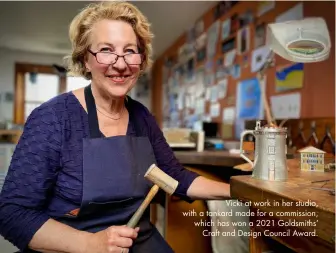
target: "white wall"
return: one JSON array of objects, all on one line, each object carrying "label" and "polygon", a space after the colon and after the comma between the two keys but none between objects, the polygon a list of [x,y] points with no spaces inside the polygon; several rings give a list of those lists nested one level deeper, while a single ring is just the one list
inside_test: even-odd
[{"label": "white wall", "polygon": [[[54,64],[62,64],[63,60],[63,56],[59,55],[54,55],[40,54],[21,51],[13,51],[5,49],[0,49],[0,94],[7,92],[14,93],[15,67],[16,62],[24,63],[43,64],[49,65]],[[8,120],[12,120],[13,116],[13,103],[5,104],[1,101],[0,104],[0,121]]]}]

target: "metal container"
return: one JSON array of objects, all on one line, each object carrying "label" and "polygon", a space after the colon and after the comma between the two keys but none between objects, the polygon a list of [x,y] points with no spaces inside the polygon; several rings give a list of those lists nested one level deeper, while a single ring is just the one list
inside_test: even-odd
[{"label": "metal container", "polygon": [[[268,126],[260,127],[260,121],[257,121],[256,125],[255,130],[246,130],[241,133],[240,144],[240,156],[252,165],[253,169],[252,177],[257,179],[273,181],[285,181],[288,177],[288,173],[286,159],[287,148],[286,144],[287,132],[287,128],[283,128],[274,126]],[[252,134],[255,138],[255,143],[254,162],[244,155],[244,151],[242,149],[244,136],[248,134]]]}]

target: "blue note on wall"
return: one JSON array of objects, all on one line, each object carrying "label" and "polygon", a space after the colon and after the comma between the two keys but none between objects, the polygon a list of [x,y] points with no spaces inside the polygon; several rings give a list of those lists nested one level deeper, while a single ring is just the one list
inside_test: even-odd
[{"label": "blue note on wall", "polygon": [[240,119],[262,119],[264,115],[264,110],[262,100],[261,88],[259,82],[257,78],[241,81],[237,87],[237,102],[236,106],[237,110],[237,117]]}]

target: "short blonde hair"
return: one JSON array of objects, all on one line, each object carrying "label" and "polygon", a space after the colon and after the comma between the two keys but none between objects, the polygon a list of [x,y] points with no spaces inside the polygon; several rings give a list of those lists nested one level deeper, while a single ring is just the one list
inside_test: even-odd
[{"label": "short blonde hair", "polygon": [[152,67],[152,43],[153,35],[150,29],[150,25],[146,17],[132,4],[122,1],[109,1],[107,2],[95,3],[87,5],[72,21],[69,30],[69,36],[72,46],[72,51],[70,55],[66,57],[68,68],[70,75],[81,76],[89,80],[91,79],[91,73],[87,72],[84,61],[85,61],[85,56],[89,47],[89,38],[92,26],[98,21],[105,19],[112,20],[121,20],[126,22],[132,26],[138,40],[138,47],[144,55],[144,60],[141,69],[143,73]]}]

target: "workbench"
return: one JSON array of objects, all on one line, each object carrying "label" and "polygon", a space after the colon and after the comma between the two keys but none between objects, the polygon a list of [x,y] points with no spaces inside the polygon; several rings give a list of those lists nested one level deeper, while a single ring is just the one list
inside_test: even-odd
[{"label": "workbench", "polygon": [[201,152],[191,151],[175,151],[174,154],[181,164],[188,165],[195,165],[214,166],[229,167],[233,167],[239,164],[247,162],[242,158],[241,158],[239,154],[231,153],[228,151],[205,151]]},{"label": "workbench", "polygon": [[[204,229],[212,230],[210,226],[196,226],[193,224],[202,218],[195,216],[183,216],[183,212],[187,212],[194,209],[197,213],[202,212],[206,212],[208,209],[206,202],[203,200],[196,200],[190,204],[175,197],[166,196],[164,207],[165,211],[164,226],[164,235],[165,239],[173,249],[175,253],[212,253],[211,237],[206,237],[201,234]],[[236,169],[233,169],[234,166],[246,162],[237,154],[233,154],[228,151],[205,151],[201,152],[191,151],[175,151],[174,154],[181,164],[183,164],[186,169],[196,172],[203,176],[217,181],[228,182],[232,175],[246,174],[250,174],[250,172],[242,172]],[[152,207],[152,212],[155,213],[155,206]],[[209,221],[209,217],[203,217],[203,219]],[[155,221],[156,217],[153,217],[152,221]]]},{"label": "workbench", "polygon": [[[299,160],[287,160],[289,169],[288,174],[288,180],[285,182],[274,182],[255,179],[250,176],[235,176],[231,178],[231,196],[251,205],[250,209],[254,214],[263,212],[264,216],[257,215],[249,217],[252,224],[250,238],[250,253],[261,253],[270,249],[269,239],[271,238],[295,252],[302,253],[322,253],[335,252],[335,197],[327,191],[312,189],[312,187],[316,187],[335,188],[335,171],[325,172],[313,172],[301,171],[299,167]],[[313,216],[304,215],[300,216],[298,212],[309,212],[310,215],[314,213],[317,215]],[[269,206],[258,206],[254,203],[265,203],[268,201]],[[292,224],[294,220],[301,223]],[[290,215],[283,212],[292,212]],[[305,236],[298,235],[304,232]],[[324,179],[329,181],[322,182]]]}]

